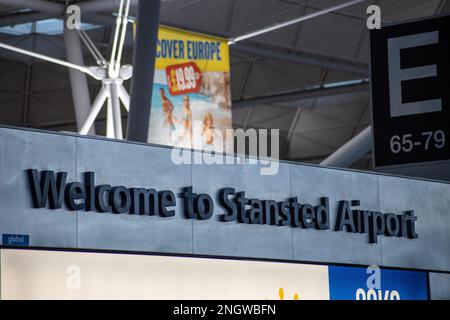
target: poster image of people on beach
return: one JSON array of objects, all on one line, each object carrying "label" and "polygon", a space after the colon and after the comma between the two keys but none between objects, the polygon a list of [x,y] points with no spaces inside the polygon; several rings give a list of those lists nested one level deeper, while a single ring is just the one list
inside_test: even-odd
[{"label": "poster image of people on beach", "polygon": [[229,52],[227,41],[223,39],[184,31],[178,29],[161,26],[159,31],[156,56],[154,84],[152,98],[150,124],[148,142],[185,148],[190,148],[222,152],[227,151],[228,147],[225,143],[225,130],[232,128],[230,77]]}]

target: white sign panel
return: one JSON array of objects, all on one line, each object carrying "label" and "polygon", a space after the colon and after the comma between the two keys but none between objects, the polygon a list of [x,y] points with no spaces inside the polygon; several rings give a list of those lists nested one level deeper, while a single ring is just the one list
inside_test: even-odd
[{"label": "white sign panel", "polygon": [[1,253],[1,299],[182,299],[204,300],[213,299],[267,300],[292,299],[306,300],[310,299],[329,300],[328,267],[324,266],[268,262],[197,258],[74,252],[22,250],[3,249]]}]

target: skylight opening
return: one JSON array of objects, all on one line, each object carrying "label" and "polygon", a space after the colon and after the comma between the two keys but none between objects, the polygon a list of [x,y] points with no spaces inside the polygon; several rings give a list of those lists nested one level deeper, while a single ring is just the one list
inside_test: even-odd
[{"label": "skylight opening", "polygon": [[[64,21],[61,19],[51,18],[36,22],[36,28],[35,32],[38,34],[51,35],[56,35],[63,34],[64,26]],[[32,21],[27,23],[23,23],[12,26],[6,26],[0,27],[0,33],[19,36],[32,34],[33,30],[33,25]],[[81,28],[84,30],[89,30],[101,27],[101,26],[93,24],[87,23],[81,23]]]}]

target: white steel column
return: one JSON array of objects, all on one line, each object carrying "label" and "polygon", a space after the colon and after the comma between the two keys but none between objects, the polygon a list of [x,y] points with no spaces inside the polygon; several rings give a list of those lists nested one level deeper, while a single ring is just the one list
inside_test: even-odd
[{"label": "white steel column", "polygon": [[79,133],[84,135],[88,133],[94,123],[94,122],[100,111],[106,100],[109,96],[109,91],[107,87],[106,89],[103,85],[100,91],[94,101],[92,105],[92,107],[88,115],[79,132]]},{"label": "white steel column", "polygon": [[366,128],[342,146],[332,154],[320,163],[320,165],[328,166],[341,167],[345,168],[350,166],[358,160],[365,156],[372,148],[372,134],[371,125]]},{"label": "white steel column", "polygon": [[113,138],[115,137],[114,130],[113,113],[111,99],[110,90],[108,89],[107,107],[106,116],[106,134],[107,138]]},{"label": "white steel column", "polygon": [[318,17],[334,11],[337,11],[344,8],[358,4],[368,0],[351,0],[317,11],[311,13],[294,19],[279,23],[277,23],[271,26],[239,36],[230,40],[229,43],[231,45],[241,41],[267,33],[273,31],[290,26],[291,25],[295,24]]},{"label": "white steel column", "polygon": [[[74,105],[78,132],[80,130],[90,111],[91,104],[87,79],[86,74],[74,69],[69,69],[69,74]],[[65,25],[64,30],[64,39],[67,58],[69,62],[77,65],[84,66],[84,62],[80,38],[76,30],[68,30]],[[87,134],[95,135],[95,128],[91,127]]]},{"label": "white steel column", "polygon": [[110,85],[112,112],[113,121],[114,127],[114,134],[116,139],[123,139],[122,122],[121,112],[120,107],[120,102],[118,92],[118,84],[114,82],[113,81]]},{"label": "white steel column", "polygon": [[130,99],[130,97],[123,84],[119,84],[121,85],[118,85],[118,91],[119,97],[126,110],[129,111]]}]

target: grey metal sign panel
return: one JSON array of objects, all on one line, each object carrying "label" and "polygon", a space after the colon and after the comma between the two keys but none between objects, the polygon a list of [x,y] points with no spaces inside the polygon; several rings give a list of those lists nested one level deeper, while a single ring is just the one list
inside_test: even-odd
[{"label": "grey metal sign panel", "polygon": [[430,273],[429,276],[430,287],[430,291],[431,299],[436,300],[449,300],[450,298],[450,274],[442,273]]},{"label": "grey metal sign panel", "polygon": [[395,212],[404,208],[415,208],[418,221],[416,230],[419,236],[418,241],[407,241],[407,239],[382,237],[383,265],[389,266],[443,270],[450,270],[450,261],[446,252],[450,247],[450,234],[449,230],[450,220],[450,185],[445,183],[432,183],[424,181],[385,176],[379,176],[379,195],[380,207],[389,212]]},{"label": "grey metal sign panel", "polygon": [[[5,128],[0,128],[0,234],[29,235],[29,246],[101,249],[260,258],[369,265],[374,264],[397,267],[450,271],[450,185],[437,182],[282,162],[277,175],[261,176],[260,165],[176,165],[171,160],[171,149],[162,147],[71,135]],[[214,215],[209,220],[192,220],[184,217],[182,199],[178,198],[175,216],[168,218],[144,215],[118,214],[67,210],[65,206],[56,210],[33,208],[30,186],[25,169],[68,171],[68,182],[83,181],[83,173],[89,171],[95,172],[95,184],[106,184],[171,190],[177,194],[185,187],[192,186],[195,193],[208,193],[215,201]],[[316,230],[273,225],[260,225],[232,222],[223,222],[218,220],[224,209],[219,205],[218,192],[223,186],[246,192],[246,197],[281,201],[297,196],[299,203],[319,204],[319,197],[329,197],[330,230]],[[361,209],[399,214],[406,210],[415,210],[418,239],[378,236],[376,243],[370,244],[367,235],[334,230],[337,204],[341,200],[360,200]]]},{"label": "grey metal sign panel", "polygon": [[[180,166],[173,164],[170,160],[170,149],[146,147],[142,145],[92,139],[82,139],[77,139],[77,165],[78,179],[82,178],[82,173],[90,171],[95,172],[95,184],[107,184],[115,186],[121,185],[129,187],[149,187],[159,190],[169,189],[175,192],[180,192],[182,187],[191,185],[191,173],[190,166]],[[182,218],[181,206],[177,206],[177,211],[175,217],[163,218],[156,216],[148,216],[87,212],[78,211],[78,246],[84,248],[150,251],[159,252],[192,253],[192,221]]]},{"label": "grey metal sign panel", "polygon": [[68,171],[68,179],[72,180],[76,179],[76,138],[72,136],[58,135],[0,128],[0,234],[19,234],[30,235],[30,245],[39,246],[62,247],[77,247],[77,219],[75,214],[64,209],[51,210],[45,208],[38,210],[32,208],[31,194],[29,190],[29,184],[25,169],[32,167],[38,167],[42,170]]},{"label": "grey metal sign panel", "polygon": [[199,254],[251,257],[279,259],[293,259],[292,246],[292,230],[289,226],[253,225],[235,222],[223,222],[219,220],[219,215],[224,213],[217,200],[218,196],[216,190],[226,187],[235,187],[236,192],[245,191],[247,198],[254,198],[284,200],[290,195],[290,165],[281,163],[278,174],[264,176],[260,174],[260,165],[194,165],[192,167],[192,180],[194,188],[194,192],[214,194],[216,214],[212,219],[201,221],[194,220],[194,253]]},{"label": "grey metal sign panel", "polygon": [[361,208],[369,208],[373,210],[379,210],[377,176],[369,174],[326,168],[296,165],[291,165],[291,196],[298,196],[300,202],[305,202],[313,204],[319,204],[319,197],[330,196],[330,215],[331,229],[322,231],[299,229],[293,229],[294,258],[300,260],[345,263],[352,260],[354,264],[380,265],[382,261],[380,242],[373,244],[368,244],[367,234],[363,234],[333,231],[336,218],[337,202],[341,200],[361,200]]}]

